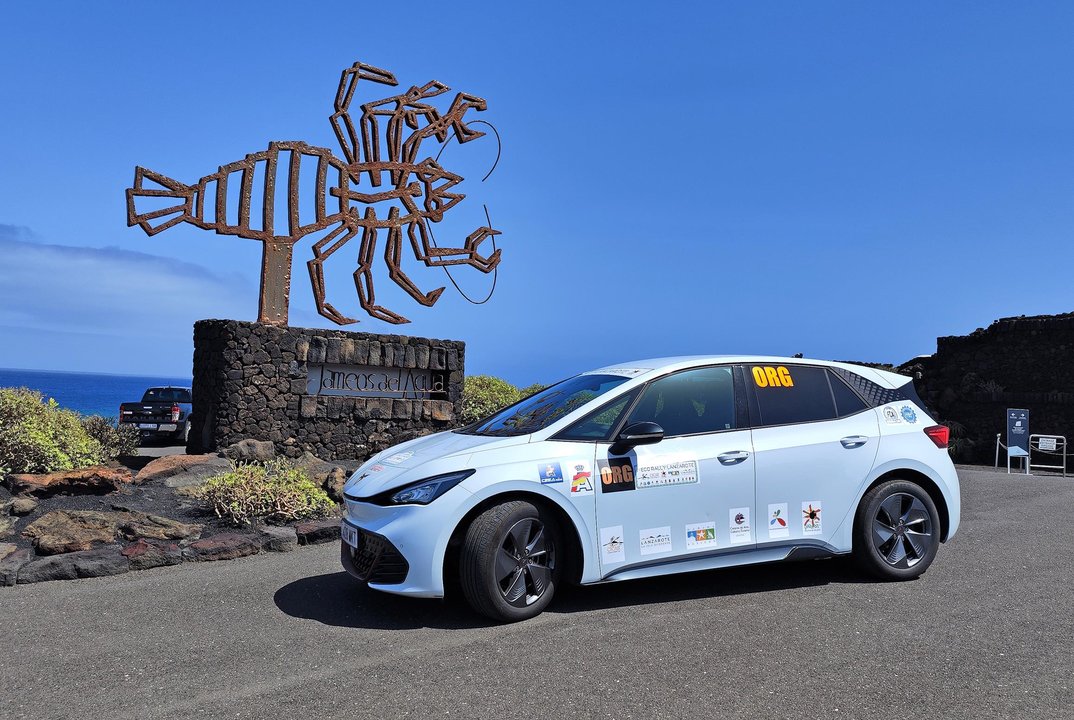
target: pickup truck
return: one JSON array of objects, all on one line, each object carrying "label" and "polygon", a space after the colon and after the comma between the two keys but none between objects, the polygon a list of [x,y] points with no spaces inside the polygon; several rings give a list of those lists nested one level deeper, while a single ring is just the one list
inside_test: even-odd
[{"label": "pickup truck", "polygon": [[190,387],[149,387],[140,402],[120,404],[119,422],[136,426],[139,430],[143,441],[151,439],[168,439],[186,442],[190,427],[189,418],[192,408],[192,396]]}]

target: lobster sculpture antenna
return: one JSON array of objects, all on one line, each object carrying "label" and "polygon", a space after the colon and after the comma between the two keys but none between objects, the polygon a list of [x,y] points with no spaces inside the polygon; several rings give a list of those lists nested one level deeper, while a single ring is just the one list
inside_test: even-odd
[{"label": "lobster sculpture antenna", "polygon": [[[266,151],[250,154],[189,185],[138,166],[133,186],[126,191],[128,226],[138,225],[150,236],[183,222],[221,234],[262,241],[263,249],[258,322],[275,325],[287,325],[293,248],[300,239],[317,234],[307,266],[318,312],[341,326],[358,321],[341,313],[326,298],[324,263],[354,237],[360,235],[358,266],[353,275],[360,305],[372,317],[394,324],[410,321],[376,302],[372,275],[378,238],[384,235],[384,257],[390,279],[423,306],[433,306],[445,288],[422,291],[402,270],[404,233],[416,259],[429,267],[467,265],[490,274],[500,263],[501,250],[495,249],[497,230],[485,225],[471,232],[461,247],[439,248],[429,227],[466,196],[450,191],[464,179],[446,170],[432,156],[419,159],[422,143],[430,137],[443,144],[453,137],[463,144],[485,135],[464,121],[468,111],[486,111],[485,99],[459,92],[443,114],[427,101],[450,90],[437,80],[409,88],[406,92],[363,104],[356,124],[350,110],[357,85],[363,80],[393,87],[399,83],[391,72],[358,62],[343,71],[330,120],[344,158],[337,158],[331,150],[297,141],[272,142]],[[229,185],[239,184],[238,207],[229,206]],[[251,211],[255,185],[260,185],[260,214]],[[481,253],[481,245],[491,238],[494,251],[486,256]],[[305,195],[313,176],[312,197]],[[300,192],[300,178],[308,179]]]}]

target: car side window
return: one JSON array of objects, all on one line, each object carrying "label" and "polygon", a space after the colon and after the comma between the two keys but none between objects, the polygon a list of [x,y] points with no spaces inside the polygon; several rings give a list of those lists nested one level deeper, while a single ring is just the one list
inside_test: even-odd
[{"label": "car side window", "polygon": [[756,401],[754,411],[759,416],[752,419],[755,426],[770,426],[835,419],[836,409],[826,369],[822,367],[779,365],[748,365],[747,382],[752,385]]},{"label": "car side window", "polygon": [[647,386],[628,419],[627,424],[649,421],[657,423],[663,428],[665,437],[715,432],[734,429],[736,425],[733,372],[729,366],[694,369],[676,373],[654,381]]},{"label": "car side window", "polygon": [[592,412],[584,418],[558,434],[555,439],[564,440],[595,441],[607,439],[613,429],[617,424],[623,413],[636,395],[636,391],[632,391]]},{"label": "car side window", "polygon": [[836,405],[836,409],[839,417],[843,417],[851,415],[861,411],[867,408],[866,403],[840,378],[829,371],[829,380]]}]

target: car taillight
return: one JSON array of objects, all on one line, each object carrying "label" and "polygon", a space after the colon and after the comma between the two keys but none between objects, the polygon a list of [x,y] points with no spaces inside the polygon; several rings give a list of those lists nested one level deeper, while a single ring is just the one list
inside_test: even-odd
[{"label": "car taillight", "polygon": [[934,443],[939,448],[947,448],[949,441],[949,427],[941,425],[937,425],[924,428],[924,432]]},{"label": "car taillight", "polygon": [[178,404],[173,404],[171,411],[171,421],[176,422],[179,420],[181,411]]}]

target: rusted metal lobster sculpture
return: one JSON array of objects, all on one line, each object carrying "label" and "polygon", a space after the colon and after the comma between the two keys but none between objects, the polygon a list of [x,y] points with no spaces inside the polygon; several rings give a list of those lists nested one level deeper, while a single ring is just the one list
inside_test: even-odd
[{"label": "rusted metal lobster sculpture", "polygon": [[[394,324],[410,322],[404,317],[376,303],[372,274],[379,231],[387,231],[384,255],[390,278],[420,304],[432,307],[445,288],[424,292],[401,270],[404,231],[417,260],[430,267],[468,264],[484,273],[492,272],[500,262],[500,249],[485,257],[480,252],[481,244],[500,232],[484,225],[470,234],[461,248],[438,248],[429,227],[466,196],[451,191],[463,178],[444,169],[432,156],[418,160],[422,142],[431,137],[445,144],[452,136],[463,144],[485,135],[463,120],[468,111],[485,111],[486,100],[460,92],[443,115],[426,101],[450,90],[437,80],[403,93],[361,105],[362,114],[356,125],[349,110],[360,80],[394,86],[399,83],[391,72],[358,62],[342,72],[331,122],[345,159],[336,158],[330,149],[312,146],[300,141],[272,142],[267,150],[221,167],[192,186],[137,166],[134,184],[127,192],[128,226],[138,225],[150,236],[182,222],[221,233],[263,242],[259,322],[278,325],[287,324],[293,245],[313,232],[328,231],[312,245],[313,258],[307,262],[318,313],[340,325],[355,323],[326,301],[324,263],[357,234],[362,234],[357,269],[353,275],[361,307],[371,316]],[[315,176],[313,198],[300,198],[300,177]],[[259,219],[250,212],[255,183],[260,186],[261,213]],[[239,182],[238,209],[228,207],[228,186]],[[286,215],[287,234],[275,232],[281,215]],[[137,205],[157,204],[140,212]],[[387,159],[382,159],[382,145],[387,151]]]}]

